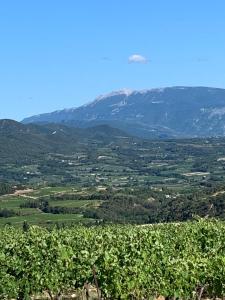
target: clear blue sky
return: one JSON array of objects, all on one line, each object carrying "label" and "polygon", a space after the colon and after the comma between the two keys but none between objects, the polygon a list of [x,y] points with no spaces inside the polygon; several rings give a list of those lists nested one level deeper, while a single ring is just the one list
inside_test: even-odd
[{"label": "clear blue sky", "polygon": [[[118,0],[40,0],[36,1],[26,0],[1,0],[0,19],[0,118],[12,118],[20,120],[24,117],[43,112],[47,112],[59,109],[79,106],[94,99],[97,95],[123,88],[140,89],[169,86],[180,85],[225,87],[225,0],[219,0]],[[138,62],[129,63],[129,57]],[[131,57],[135,54],[141,56]]]}]

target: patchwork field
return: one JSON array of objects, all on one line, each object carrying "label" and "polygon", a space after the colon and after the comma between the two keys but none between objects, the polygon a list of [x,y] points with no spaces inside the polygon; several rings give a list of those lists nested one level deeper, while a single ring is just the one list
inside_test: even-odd
[{"label": "patchwork field", "polygon": [[[73,144],[66,153],[60,152],[39,154],[28,163],[23,160],[16,163],[3,162],[0,166],[0,182],[6,183],[11,186],[12,191],[5,195],[0,196],[0,225],[13,224],[20,226],[25,222],[47,226],[61,226],[85,222],[96,223],[106,222],[133,223],[150,223],[192,219],[196,215],[205,216],[209,215],[224,218],[225,202],[222,192],[225,188],[225,138],[150,141],[129,137],[125,139],[121,137],[103,138],[99,139],[95,136],[94,140],[85,140],[81,143]],[[149,203],[148,198],[155,198],[154,202]]]}]

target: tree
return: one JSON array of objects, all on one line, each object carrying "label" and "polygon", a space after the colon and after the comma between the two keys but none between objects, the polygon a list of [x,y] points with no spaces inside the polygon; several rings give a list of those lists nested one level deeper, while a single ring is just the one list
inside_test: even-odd
[{"label": "tree", "polygon": [[24,232],[27,232],[28,231],[30,226],[29,225],[27,221],[25,220],[23,223],[23,227],[22,227]]}]

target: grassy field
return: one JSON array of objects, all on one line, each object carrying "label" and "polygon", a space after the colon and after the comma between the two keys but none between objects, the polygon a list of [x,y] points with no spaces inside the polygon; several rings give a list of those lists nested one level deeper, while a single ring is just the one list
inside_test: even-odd
[{"label": "grassy field", "polygon": [[46,226],[62,223],[68,223],[70,224],[76,222],[74,223],[78,223],[84,221],[86,221],[85,220],[81,214],[63,214],[57,215],[59,214],[38,213],[33,213],[29,215],[26,215],[7,218],[0,218],[0,226],[3,226],[7,224],[11,224],[12,225],[21,227],[25,221],[29,223],[29,225],[33,225]]},{"label": "grassy field", "polygon": [[50,206],[59,207],[68,207],[73,208],[73,207],[77,208],[86,207],[94,207],[98,206],[101,202],[102,201],[88,200],[70,200],[56,201],[52,200],[54,201],[49,201]]},{"label": "grassy field", "polygon": [[[36,208],[21,208],[20,206],[28,202],[33,201],[38,201],[39,197],[54,195],[57,195],[63,193],[71,193],[76,190],[72,187],[47,187],[27,192],[25,190],[23,194],[17,195],[5,195],[0,197],[0,210],[6,209],[14,211],[17,215],[12,217],[4,218],[0,218],[0,226],[3,226],[7,224],[11,224],[15,226],[22,226],[24,221],[28,222],[30,225],[34,225],[47,226],[57,224],[69,224],[82,222],[86,222],[86,220],[81,213],[71,214],[61,214],[43,213],[40,209]],[[97,207],[102,201],[84,200],[69,200],[57,201],[51,200],[48,205],[56,207],[74,208]],[[81,190],[77,195],[85,194]]]},{"label": "grassy field", "polygon": [[20,208],[20,205],[24,203],[26,200],[27,199],[17,196],[11,196],[11,195],[9,196],[8,195],[0,197],[0,209],[5,209],[3,208],[12,209],[16,209],[16,210]]}]

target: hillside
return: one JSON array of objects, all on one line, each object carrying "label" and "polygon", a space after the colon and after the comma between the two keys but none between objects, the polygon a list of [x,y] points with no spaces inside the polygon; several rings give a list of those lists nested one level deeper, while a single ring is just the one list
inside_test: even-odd
[{"label": "hillside", "polygon": [[164,137],[196,137],[225,136],[224,124],[225,120],[225,89],[202,87],[170,87],[168,88],[137,91],[124,90],[100,96],[92,102],[77,108],[63,110],[31,117],[23,120],[23,123],[63,123],[70,126],[81,127],[87,127],[99,124],[107,124],[121,129],[133,135],[150,138]]},{"label": "hillside", "polygon": [[[194,215],[204,216],[208,215],[225,218],[224,184],[225,172],[225,138],[164,140],[145,140],[128,136],[120,130],[103,125],[86,129],[68,127],[61,124],[50,124],[40,125],[30,124],[26,125],[10,120],[0,120],[0,154],[1,158],[0,169],[0,194],[8,194],[0,197],[0,227],[10,223],[20,227],[24,220],[32,224],[38,224],[42,226],[70,224],[78,222],[102,222],[136,223],[140,224],[147,223],[180,221],[192,219]],[[18,186],[29,189],[26,193],[11,195],[14,190],[18,190]]]},{"label": "hillside", "polygon": [[59,124],[47,124],[43,126],[31,124],[25,125],[12,120],[0,120],[0,154],[2,162],[17,162],[21,164],[22,162],[34,160],[38,159],[43,160],[45,155],[52,152],[58,153],[57,152],[66,154],[75,152],[84,151],[89,144],[97,143],[103,145],[119,139],[123,136],[128,136],[121,131],[110,127],[106,125],[102,125],[86,129],[72,128]]}]

